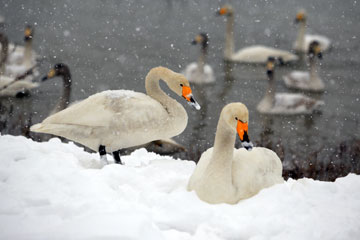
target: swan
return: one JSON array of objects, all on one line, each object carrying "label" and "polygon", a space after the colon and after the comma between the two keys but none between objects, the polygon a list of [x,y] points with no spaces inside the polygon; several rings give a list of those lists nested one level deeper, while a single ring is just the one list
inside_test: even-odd
[{"label": "swan", "polygon": [[[36,54],[32,48],[32,42],[34,33],[34,29],[29,25],[25,27],[24,36],[25,46],[20,46],[9,43],[5,45],[1,41],[2,49],[2,58],[6,58],[5,65],[2,65],[1,73],[11,77],[16,77],[24,73],[35,66],[37,65]],[[27,80],[31,80],[38,75],[37,69],[33,69],[33,73],[27,77]],[[9,51],[5,51],[6,47]]]},{"label": "swan", "polygon": [[[248,198],[256,194],[262,189],[283,182],[282,173],[282,164],[276,153],[266,148],[260,147],[253,147],[248,136],[248,123],[249,119],[247,107],[241,103],[230,103],[223,108],[218,122],[214,146],[203,153],[188,183],[187,190],[190,191],[194,190],[200,199],[212,204],[223,203],[234,204],[243,199]],[[236,130],[244,148],[234,149],[236,134]]]},{"label": "swan", "polygon": [[208,34],[204,33],[201,33],[194,38],[196,39],[192,41],[192,44],[200,44],[201,46],[201,52],[197,63],[194,62],[189,64],[185,69],[183,73],[187,79],[191,82],[196,83],[210,83],[215,81],[215,78],[213,70],[211,66],[205,63],[209,41]]},{"label": "swan", "polygon": [[300,24],[300,29],[299,27],[297,38],[295,42],[294,43],[293,48],[298,52],[305,52],[305,53],[309,51],[309,47],[311,42],[315,41],[319,42],[320,46],[320,47],[323,52],[329,49],[331,44],[331,40],[324,36],[320,35],[315,35],[305,34],[306,30],[306,19],[307,19],[305,10],[301,10],[297,13],[296,17],[295,22],[296,23]]},{"label": "swan", "polygon": [[308,53],[309,65],[310,69],[308,73],[308,71],[293,71],[287,75],[283,76],[284,83],[288,88],[304,90],[318,92],[324,91],[325,85],[321,79],[318,74],[318,70],[316,66],[316,56],[320,59],[322,58],[322,55],[319,42],[313,41],[310,45]]},{"label": "swan", "polygon": [[170,138],[183,132],[187,124],[188,117],[184,108],[175,100],[162,91],[159,85],[160,78],[164,81],[172,91],[186,99],[190,105],[199,110],[200,106],[193,98],[191,89],[188,81],[182,74],[176,73],[169,69],[164,67],[157,67],[150,70],[145,79],[145,86],[147,94],[126,90],[108,90],[93,95],[59,112],[48,117],[41,123],[32,126],[30,130],[36,132],[47,133],[64,137],[68,139],[79,143],[95,151],[99,151],[100,157],[103,162],[107,164],[106,155],[106,151],[113,151],[115,162],[122,164],[120,157],[119,150],[120,149],[136,146],[160,139]]},{"label": "swan", "polygon": [[0,75],[0,97],[21,97],[29,95],[29,91],[34,88],[37,88],[39,85],[39,83],[32,82],[27,80],[18,80],[18,78],[8,77],[9,76]]},{"label": "swan", "polygon": [[275,89],[274,68],[275,60],[273,57],[269,57],[267,64],[267,74],[269,85],[264,97],[257,106],[257,110],[261,113],[266,114],[281,114],[285,115],[304,114],[310,114],[320,109],[324,102],[319,100],[314,99],[298,93],[276,93]]},{"label": "swan", "polygon": [[233,8],[229,5],[224,5],[217,13],[217,15],[224,16],[224,14],[227,18],[224,55],[225,60],[238,62],[251,63],[266,63],[269,56],[276,57],[279,61],[284,63],[298,60],[298,56],[295,55],[287,51],[260,45],[256,45],[240,49],[237,53],[234,53],[234,30],[233,32],[234,24],[234,12]]}]

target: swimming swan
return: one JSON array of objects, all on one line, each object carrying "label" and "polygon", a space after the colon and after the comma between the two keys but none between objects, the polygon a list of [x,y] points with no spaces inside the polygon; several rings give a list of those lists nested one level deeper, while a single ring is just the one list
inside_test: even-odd
[{"label": "swimming swan", "polygon": [[276,93],[275,81],[274,76],[274,69],[275,59],[272,57],[270,57],[267,64],[267,74],[269,85],[264,97],[257,106],[257,110],[261,113],[266,114],[280,114],[284,115],[305,114],[310,114],[320,109],[324,102],[319,100],[314,99],[298,93]]},{"label": "swimming swan", "polygon": [[293,45],[294,49],[298,52],[305,52],[305,53],[309,51],[309,47],[311,43],[311,42],[315,41],[319,42],[320,48],[323,52],[329,49],[330,47],[331,41],[327,37],[320,35],[315,35],[305,34],[306,30],[306,19],[307,19],[305,10],[300,10],[297,14],[296,16],[295,23],[299,23],[300,25],[298,32],[297,38]]},{"label": "swimming swan", "polygon": [[[282,173],[282,164],[278,156],[272,151],[266,148],[258,147],[253,148],[248,136],[248,123],[249,119],[247,107],[241,103],[230,103],[223,108],[218,122],[214,146],[203,153],[188,183],[187,190],[190,191],[194,190],[200,199],[212,204],[223,203],[235,204],[239,201],[250,197],[258,193],[261,189],[269,187],[275,184],[283,182]],[[245,148],[234,149],[236,134],[236,130]]]},{"label": "swimming swan", "polygon": [[284,84],[289,88],[303,90],[316,92],[320,92],[324,91],[325,87],[324,83],[318,74],[318,70],[316,64],[316,57],[320,59],[322,58],[322,55],[319,42],[313,41],[310,45],[308,55],[310,71],[293,71],[287,75],[283,76]]},{"label": "swimming swan", "polygon": [[213,70],[211,66],[205,63],[209,41],[208,34],[204,33],[201,33],[194,38],[196,39],[192,41],[192,44],[200,44],[201,46],[201,52],[197,63],[194,62],[189,64],[185,69],[183,73],[185,76],[189,81],[190,82],[202,84],[200,83],[210,83],[215,81],[215,78]]},{"label": "swimming swan", "polygon": [[225,5],[225,6],[221,8],[217,13],[219,15],[226,15],[227,19],[225,42],[224,56],[225,60],[232,61],[250,63],[266,63],[269,56],[276,57],[280,61],[284,63],[298,60],[298,56],[295,55],[287,51],[281,50],[260,45],[256,45],[244,48],[243,48],[236,53],[234,53],[234,30],[233,32],[234,24],[234,12],[233,8],[229,5]]},{"label": "swimming swan", "polygon": [[84,100],[69,107],[47,118],[41,123],[31,127],[31,131],[53,134],[72,140],[99,152],[102,161],[107,163],[106,156],[106,151],[113,151],[115,162],[121,164],[119,149],[140,145],[154,140],[170,138],[181,133],[186,127],[188,118],[185,109],[175,100],[162,91],[159,85],[160,78],[164,81],[172,91],[186,99],[190,105],[199,110],[201,106],[194,100],[188,80],[182,74],[176,73],[164,67],[157,67],[150,70],[145,79],[145,86],[147,94],[126,90],[110,90],[101,92],[93,95]]}]

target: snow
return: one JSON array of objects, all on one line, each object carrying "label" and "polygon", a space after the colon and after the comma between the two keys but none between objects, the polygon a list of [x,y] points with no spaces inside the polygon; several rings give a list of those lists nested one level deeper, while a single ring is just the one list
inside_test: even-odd
[{"label": "snow", "polygon": [[196,165],[191,161],[177,160],[167,156],[162,156],[140,149],[122,158],[126,165],[113,164],[101,166],[98,154],[89,153],[72,143],[65,144],[55,137],[48,142],[38,143],[24,137],[5,135],[0,137],[0,239],[177,239],[181,240],[206,239],[333,239],[357,239],[360,235],[360,176],[351,174],[346,177],[337,179],[335,183],[315,181],[310,179],[289,180],[284,183],[263,190],[256,196],[233,205],[222,204],[210,205],[198,199],[195,193],[186,191],[186,184]]}]

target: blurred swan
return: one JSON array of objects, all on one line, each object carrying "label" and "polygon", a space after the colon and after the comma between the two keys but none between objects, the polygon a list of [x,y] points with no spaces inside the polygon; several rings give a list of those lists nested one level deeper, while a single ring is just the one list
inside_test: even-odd
[{"label": "blurred swan", "polygon": [[296,41],[294,43],[294,49],[298,52],[305,52],[305,53],[309,51],[309,47],[311,43],[311,42],[316,41],[319,43],[321,51],[324,51],[328,50],[331,44],[331,40],[324,36],[320,35],[315,35],[305,34],[306,30],[306,19],[307,19],[305,10],[300,10],[297,14],[296,16],[295,23],[299,23],[300,25]]},{"label": "blurred swan", "polygon": [[[1,66],[1,74],[12,77],[16,77],[24,73],[35,66],[37,65],[36,54],[32,48],[32,43],[34,32],[34,30],[30,25],[26,26],[24,36],[25,46],[20,46],[9,43],[5,46],[1,42],[2,48],[2,58],[6,59],[5,64]],[[28,76],[26,80],[31,80],[38,75],[37,69],[33,69],[33,74]],[[5,52],[4,48],[7,49],[9,50]]]},{"label": "blurred swan", "polygon": [[280,114],[284,115],[305,114],[310,114],[320,109],[320,107],[325,103],[322,101],[313,99],[302,94],[294,93],[276,93],[275,90],[274,68],[275,60],[273,57],[269,57],[267,64],[267,74],[269,85],[264,97],[257,106],[257,110],[261,113],[266,114]]},{"label": "blurred swan", "polygon": [[[220,115],[217,127],[214,147],[210,148],[203,153],[190,179],[187,187],[188,191],[194,190],[200,199],[212,204],[223,203],[235,204],[239,201],[250,197],[256,194],[262,189],[283,182],[282,173],[282,164],[278,156],[272,151],[266,148],[258,147],[253,147],[248,135],[248,123],[249,121],[248,110],[244,104],[240,103],[230,103],[224,107]],[[234,149],[236,134],[236,130],[244,148]]]},{"label": "blurred swan", "polygon": [[310,71],[294,71],[282,77],[286,86],[290,88],[311,91],[320,92],[324,91],[325,86],[318,74],[318,70],[316,66],[316,56],[321,60],[322,56],[320,45],[317,41],[313,41],[310,45],[308,55]]},{"label": "blurred swan", "polygon": [[250,63],[265,63],[270,55],[278,59],[279,61],[284,63],[298,60],[297,56],[287,51],[260,45],[256,45],[240,49],[238,52],[234,53],[234,30],[233,32],[234,24],[234,12],[233,8],[229,5],[225,5],[216,13],[219,15],[226,15],[227,19],[226,33],[225,42],[224,56],[225,60],[232,61]]},{"label": "blurred swan", "polygon": [[48,117],[42,122],[31,127],[31,131],[51,134],[61,136],[86,146],[95,151],[99,151],[102,161],[107,163],[106,156],[106,151],[113,151],[113,155],[116,163],[121,163],[119,149],[126,148],[143,144],[156,140],[170,138],[183,132],[187,124],[188,117],[186,112],[182,105],[162,91],[159,84],[160,78],[164,81],[172,91],[186,99],[190,105],[199,110],[200,106],[193,98],[191,89],[188,81],[182,74],[176,73],[164,67],[157,67],[150,70],[145,79],[145,84],[147,95],[142,93],[126,90],[110,90],[101,92],[93,95],[59,112]]},{"label": "blurred swan", "polygon": [[37,83],[26,80],[17,80],[17,78],[10,77],[2,75],[0,75],[0,97],[21,97],[26,96],[30,94],[30,90],[39,86],[39,84]]},{"label": "blurred swan", "polygon": [[215,78],[213,70],[210,65],[206,64],[205,64],[207,52],[209,41],[208,34],[204,33],[200,33],[200,34],[196,36],[195,40],[193,40],[192,44],[200,44],[201,46],[201,52],[197,63],[194,62],[188,65],[185,69],[183,73],[185,76],[189,81],[190,82],[202,84],[200,83],[210,83],[215,81]]}]

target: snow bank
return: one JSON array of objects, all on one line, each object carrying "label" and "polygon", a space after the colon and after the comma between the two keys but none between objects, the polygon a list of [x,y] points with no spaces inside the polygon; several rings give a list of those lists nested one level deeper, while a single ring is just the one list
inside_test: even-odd
[{"label": "snow bank", "polygon": [[71,143],[65,145],[55,138],[43,143],[38,143],[26,138],[5,135],[0,137],[0,239],[177,239],[181,240],[194,239],[323,239],[357,239],[360,235],[360,176],[352,174],[333,183],[315,181],[310,179],[292,180],[262,191],[258,195],[234,205],[210,205],[199,200],[194,192],[186,192],[187,181],[195,166],[194,162],[178,160],[149,153],[143,149],[138,150],[129,156],[123,156],[124,166],[112,164],[102,167],[97,154],[91,154]]}]

